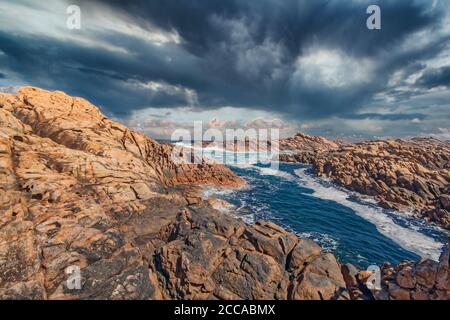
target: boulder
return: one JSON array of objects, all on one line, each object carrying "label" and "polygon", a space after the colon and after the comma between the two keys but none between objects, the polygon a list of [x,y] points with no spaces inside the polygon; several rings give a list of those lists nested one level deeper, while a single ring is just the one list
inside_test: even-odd
[{"label": "boulder", "polygon": [[416,281],[413,268],[410,266],[406,266],[397,273],[396,280],[397,284],[402,288],[410,289],[415,288],[416,282]]}]

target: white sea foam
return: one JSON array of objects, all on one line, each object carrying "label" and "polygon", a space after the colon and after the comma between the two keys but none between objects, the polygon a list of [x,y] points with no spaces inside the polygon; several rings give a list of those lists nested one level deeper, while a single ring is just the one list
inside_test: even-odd
[{"label": "white sea foam", "polygon": [[230,166],[242,169],[255,169],[257,167],[253,164],[249,163],[237,163]]},{"label": "white sea foam", "polygon": [[434,260],[438,260],[443,244],[419,232],[400,226],[380,208],[374,207],[349,200],[349,193],[332,186],[326,186],[318,181],[318,179],[311,176],[306,173],[306,168],[302,168],[295,170],[296,175],[300,178],[301,185],[313,190],[313,196],[322,199],[334,201],[353,210],[360,216],[376,226],[379,232],[388,237],[405,249],[415,253],[424,258],[429,258]]},{"label": "white sea foam", "polygon": [[326,251],[332,252],[336,250],[338,246],[339,242],[334,238],[328,234],[316,232],[300,232],[302,233],[293,232],[301,238],[306,238],[311,240],[317,243]]},{"label": "white sea foam", "polygon": [[275,176],[283,178],[287,180],[293,181],[297,178],[291,174],[287,172],[269,167],[262,167],[252,164],[246,163],[248,164],[238,164],[233,166],[238,168],[245,169],[250,169],[259,172],[261,175],[266,176]]},{"label": "white sea foam", "polygon": [[[241,219],[247,224],[255,224],[254,210],[250,210],[249,213],[242,214],[243,209],[247,208],[245,201],[241,201],[240,205],[238,207],[234,205],[230,204],[230,206],[224,207],[217,207],[215,208],[223,213],[228,214],[236,218]],[[226,189],[222,189],[208,186],[204,186],[203,190],[201,195],[204,200],[214,196],[220,199],[225,198],[231,195],[236,192],[239,192],[239,190]],[[251,188],[251,186],[245,186],[240,189],[246,189]]]},{"label": "white sea foam", "polygon": [[257,211],[254,207],[250,206],[248,206],[245,200],[241,200],[240,203],[239,207],[238,207],[234,210],[228,213],[235,217],[235,218],[242,219],[246,224],[251,225],[255,223],[255,214]]},{"label": "white sea foam", "polygon": [[209,186],[205,186],[202,191],[202,198],[205,199],[206,199],[212,196],[219,196],[228,195],[234,192],[234,190],[230,189],[222,189],[214,187]]},{"label": "white sea foam", "polygon": [[268,175],[280,177],[291,181],[295,180],[295,177],[289,173],[281,170],[275,169],[268,167],[256,167],[258,171],[259,171],[261,175]]}]

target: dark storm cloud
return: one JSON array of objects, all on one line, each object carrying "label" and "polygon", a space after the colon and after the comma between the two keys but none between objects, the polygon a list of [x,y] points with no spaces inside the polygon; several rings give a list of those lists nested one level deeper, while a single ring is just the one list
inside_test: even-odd
[{"label": "dark storm cloud", "polygon": [[431,88],[443,86],[449,87],[450,85],[450,66],[440,68],[427,70],[418,80],[417,83],[428,88]]},{"label": "dark storm cloud", "polygon": [[353,114],[343,115],[342,117],[343,119],[358,120],[382,120],[393,121],[412,120],[416,119],[421,120],[427,119],[427,115],[419,113],[414,113],[406,114],[402,113],[392,114],[365,113],[361,113],[363,114]]},{"label": "dark storm cloud", "polygon": [[[245,107],[273,108],[299,118],[311,117],[316,118],[353,111],[371,101],[373,95],[385,89],[388,78],[396,69],[405,67],[430,54],[435,56],[439,51],[434,48],[424,48],[388,58],[385,53],[416,31],[426,28],[438,28],[443,12],[436,10],[430,14],[428,2],[379,2],[383,11],[383,31],[368,31],[365,25],[367,17],[365,11],[368,5],[378,2],[326,1],[207,1],[181,1],[170,0],[166,1],[114,2],[118,9],[133,15],[144,27],[149,21],[164,29],[178,31],[183,40],[183,46],[192,54],[201,58],[201,67],[219,76],[207,87],[193,87],[200,94],[200,101],[207,105],[227,104]],[[364,84],[343,88],[329,88],[319,85],[313,86],[300,80],[292,81],[292,72],[295,68],[295,61],[314,43],[330,49],[336,48],[357,59],[362,58],[386,59],[369,84]],[[258,59],[263,59],[268,42],[277,44],[276,48],[281,52],[277,59],[265,59],[262,64],[258,64]],[[243,66],[237,66],[237,62],[247,53],[255,55]],[[278,69],[278,77],[274,79],[272,71]],[[242,24],[248,28],[242,29]]]},{"label": "dark storm cloud", "polygon": [[[76,43],[43,37],[38,38],[25,36],[19,37],[0,32],[0,46],[5,55],[0,57],[0,62],[16,72],[24,75],[24,80],[35,85],[62,90],[72,94],[88,98],[95,103],[105,106],[108,111],[119,114],[126,114],[136,108],[155,104],[159,106],[184,105],[186,101],[176,93],[171,95],[160,92],[152,93],[149,89],[139,85],[141,82],[164,79],[176,84],[175,79],[181,80],[185,79],[188,84],[195,84],[189,77],[190,73],[194,76],[195,70],[190,67],[191,63],[188,58],[178,62],[172,66],[168,66],[164,59],[163,49],[145,45],[136,41],[132,45],[128,39],[117,39],[125,41],[132,47],[134,52],[132,56],[120,53],[113,53],[102,48],[96,48],[81,46]],[[201,79],[201,75],[195,78]]]},{"label": "dark storm cloud", "polygon": [[5,79],[6,77],[6,75],[2,73],[0,73],[0,79]]},{"label": "dark storm cloud", "polygon": [[[399,98],[408,98],[411,93],[400,92],[388,87],[389,78],[399,69],[411,74],[426,67],[422,61],[435,57],[447,47],[443,39],[437,36],[425,46],[400,50],[399,46],[417,31],[424,30],[437,31],[441,25],[445,10],[430,10],[430,1],[365,1],[255,0],[251,1],[195,0],[183,1],[168,0],[164,1],[104,1],[114,9],[109,14],[118,14],[129,23],[137,24],[146,30],[157,27],[168,32],[176,32],[180,37],[180,43],[171,42],[158,45],[128,34],[99,30],[90,31],[89,36],[99,42],[112,44],[127,51],[115,51],[99,46],[89,46],[57,37],[0,32],[0,63],[27,83],[64,91],[85,97],[120,116],[140,108],[190,105],[200,109],[215,108],[228,105],[236,107],[264,109],[283,113],[294,119],[313,118],[324,118],[334,115],[346,117],[373,101],[374,94],[386,92]],[[307,71],[309,64],[299,64],[299,60],[317,48],[332,52],[339,66],[350,67],[337,70],[337,84],[330,84],[303,77],[309,72],[314,75],[315,69]],[[369,4],[379,4],[382,9],[382,31],[371,31],[366,28],[366,9]],[[425,74],[419,84],[426,86],[448,80],[448,74]],[[358,73],[371,72],[364,76],[369,81],[351,81]],[[363,68],[364,60],[376,61],[376,67]],[[92,2],[80,1],[82,13]],[[341,61],[340,53],[348,60]],[[371,115],[379,120],[384,116]],[[315,80],[328,80],[317,76]],[[311,62],[315,59],[313,51]]]},{"label": "dark storm cloud", "polygon": [[[268,0],[251,0],[247,1],[235,0],[211,0],[207,1],[199,0],[184,1],[174,0],[164,1],[104,1],[131,15],[144,26],[150,21],[167,30],[176,29],[185,41],[185,45],[200,55],[204,55],[221,43],[229,40],[229,30],[222,28],[213,21],[216,16],[226,20],[245,19],[253,24],[252,35],[257,43],[261,43],[268,37],[282,42],[294,59],[304,48],[305,44],[317,40],[332,46],[339,46],[347,49],[349,54],[364,55],[373,55],[400,41],[409,34],[424,27],[436,24],[442,16],[442,12],[427,13],[430,3],[426,1],[352,1]],[[383,32],[369,32],[366,27],[366,8],[373,3],[381,6],[383,15]]]}]

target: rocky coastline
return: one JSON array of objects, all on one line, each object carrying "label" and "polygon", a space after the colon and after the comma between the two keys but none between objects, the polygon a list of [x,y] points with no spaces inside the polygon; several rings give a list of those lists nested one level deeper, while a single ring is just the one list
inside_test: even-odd
[{"label": "rocky coastline", "polygon": [[[83,99],[31,87],[22,87],[18,95],[0,94],[0,299],[306,299],[450,299],[448,251],[443,254],[439,263],[427,260],[383,269],[383,289],[373,293],[366,289],[367,274],[349,265],[341,265],[332,253],[324,252],[315,242],[300,238],[271,222],[263,221],[250,225],[220,212],[199,196],[199,187],[206,184],[233,189],[246,183],[225,166],[205,162],[197,165],[174,163],[171,157],[172,149],[105,117],[98,108]],[[81,288],[72,288],[67,283],[74,266],[80,270]]]},{"label": "rocky coastline", "polygon": [[448,230],[450,229],[450,141],[441,141],[431,138],[415,138],[407,140],[385,140],[354,143],[333,142],[327,139],[300,134],[293,138],[282,141],[279,145],[284,145],[286,150],[291,151],[280,156],[281,161],[311,164],[316,174],[330,179],[337,184],[349,190],[374,197],[381,207],[411,212]]},{"label": "rocky coastline", "polygon": [[[97,108],[83,99],[71,97],[61,92],[51,92],[24,86],[17,95],[4,94],[0,96],[1,147],[0,152],[1,173],[0,258],[0,299],[223,299],[240,298],[244,299],[333,298],[339,295],[349,298],[338,263],[332,254],[322,253],[317,245],[300,239],[268,221],[247,227],[243,222],[220,213],[198,195],[198,188],[205,184],[226,188],[242,186],[245,182],[223,165],[206,163],[197,165],[173,163],[171,159],[171,145],[162,145],[103,116]],[[74,266],[81,269],[82,290],[73,290],[67,286],[67,269]],[[321,281],[323,287],[315,287],[312,281]],[[306,274],[309,280],[299,280]]]}]

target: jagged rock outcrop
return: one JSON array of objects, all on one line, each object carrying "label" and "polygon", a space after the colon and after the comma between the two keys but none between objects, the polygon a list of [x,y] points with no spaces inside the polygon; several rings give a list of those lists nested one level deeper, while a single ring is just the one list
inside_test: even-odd
[{"label": "jagged rock outcrop", "polygon": [[[349,299],[339,264],[332,254],[325,253],[311,241],[301,239],[270,222],[260,222],[252,226],[217,211],[197,195],[198,184],[210,184],[220,187],[237,187],[245,182],[224,166],[205,162],[199,165],[175,163],[171,157],[172,146],[161,144],[104,117],[96,107],[81,98],[73,98],[61,92],[51,92],[26,86],[16,95],[0,94],[0,299],[214,299]],[[68,285],[75,269],[80,271],[81,289]]]},{"label": "jagged rock outcrop", "polygon": [[[381,269],[381,290],[371,288],[373,298],[379,300],[450,300],[450,291],[449,244],[442,254],[438,262],[427,259],[423,259],[416,262],[403,262],[394,266],[386,263]],[[367,281],[369,274],[363,271],[356,274],[354,282],[357,289],[366,287],[367,293]]]},{"label": "jagged rock outcrop", "polygon": [[338,149],[343,143],[339,141],[333,141],[322,137],[316,136],[312,136],[301,133],[297,133],[295,136],[280,140],[279,147],[281,151],[298,151],[307,152],[305,151],[314,152],[318,152]]},{"label": "jagged rock outcrop", "polygon": [[328,177],[338,184],[350,190],[375,197],[382,207],[406,211],[412,211],[428,220],[435,222],[446,229],[450,229],[450,141],[444,142],[430,138],[417,138],[409,140],[397,140],[373,141],[342,145],[338,148],[311,152],[310,150],[302,151],[292,155],[281,155],[281,161],[308,163],[312,164],[315,171],[318,175]]},{"label": "jagged rock outcrop", "polygon": [[161,293],[164,298],[199,299],[350,299],[338,263],[332,254],[322,252],[319,246],[308,240],[299,238],[270,222],[261,221],[252,226],[247,226],[243,222],[222,214],[207,212],[202,208],[194,211],[184,211],[178,217],[177,221],[161,233],[161,237],[166,243],[161,246],[154,257],[155,270],[161,287]]}]

